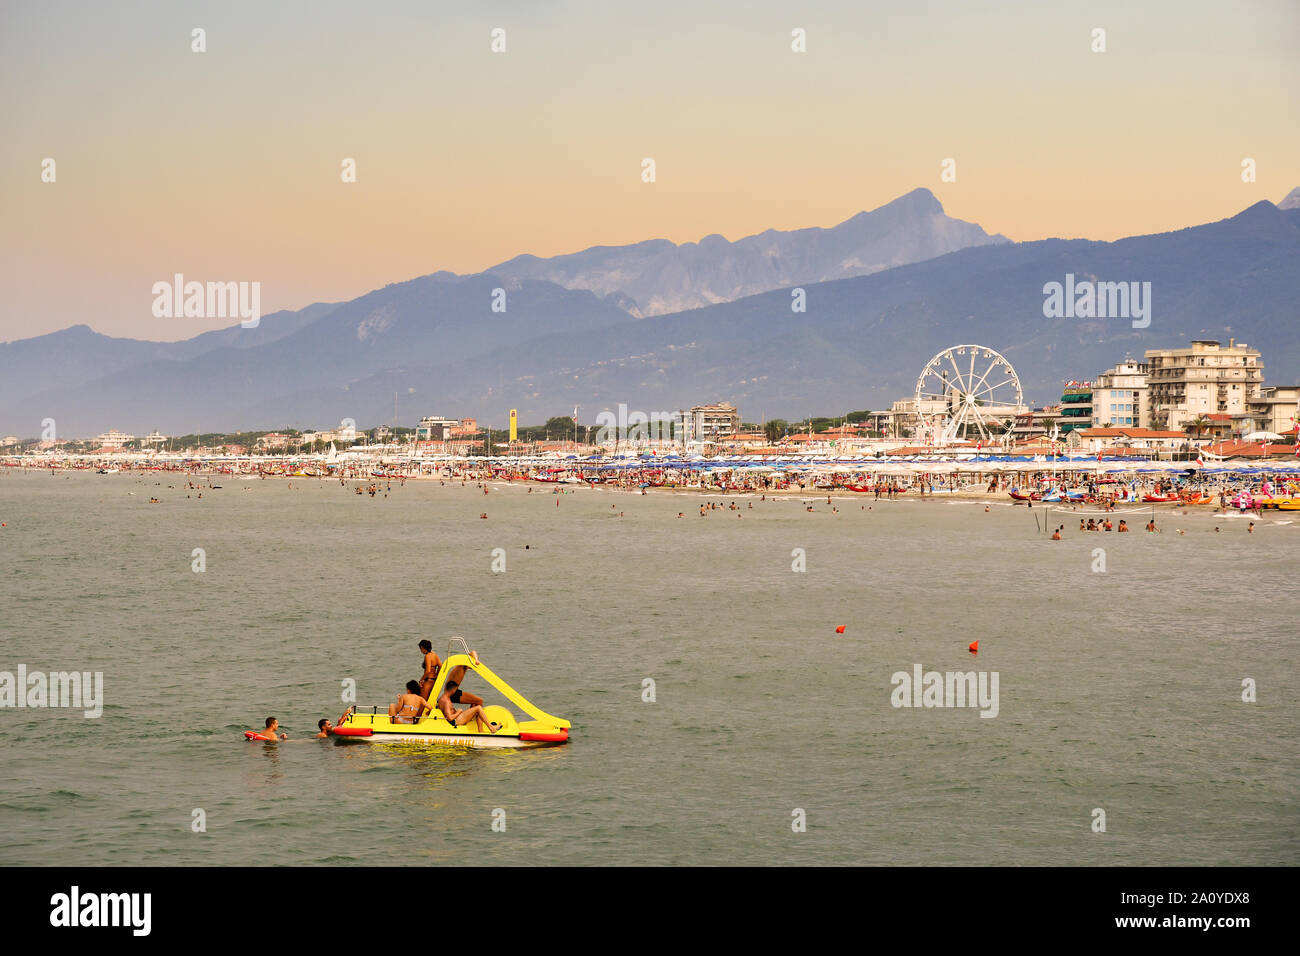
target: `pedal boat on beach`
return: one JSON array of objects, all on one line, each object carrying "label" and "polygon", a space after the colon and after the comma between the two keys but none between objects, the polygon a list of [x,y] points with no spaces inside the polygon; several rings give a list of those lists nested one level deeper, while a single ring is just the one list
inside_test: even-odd
[{"label": "pedal boat on beach", "polygon": [[[387,705],[359,707],[335,728],[335,734],[350,741],[377,743],[401,741],[436,745],[481,748],[533,748],[564,744],[569,740],[570,722],[540,710],[481,662],[477,664],[465,653],[448,656],[441,666],[429,699],[434,712],[411,723],[387,716]],[[497,732],[479,730],[473,720],[462,726],[452,726],[434,704],[441,695],[449,672],[454,668],[462,665],[476,674],[532,719],[520,723],[508,708],[500,705],[484,705],[485,720],[498,725]]]}]

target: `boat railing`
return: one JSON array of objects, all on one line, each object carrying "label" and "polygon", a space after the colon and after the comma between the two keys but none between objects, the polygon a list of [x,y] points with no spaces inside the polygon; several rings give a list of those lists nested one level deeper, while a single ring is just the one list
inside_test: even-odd
[{"label": "boat railing", "polygon": [[[353,710],[354,715],[388,716],[388,705],[356,705]],[[418,720],[433,719],[440,715],[435,706],[431,703],[428,712],[421,714],[417,721],[412,721],[412,723],[418,722]],[[401,715],[404,717],[409,717],[409,715]]]}]

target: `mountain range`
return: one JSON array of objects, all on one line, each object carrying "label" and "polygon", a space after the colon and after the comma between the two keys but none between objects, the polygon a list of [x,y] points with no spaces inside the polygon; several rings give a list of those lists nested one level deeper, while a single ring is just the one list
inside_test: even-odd
[{"label": "mountain range", "polygon": [[732,242],[717,234],[679,245],[660,239],[620,247],[594,247],[577,253],[544,259],[529,255],[518,256],[486,271],[502,277],[540,279],[571,289],[589,289],[603,298],[610,297],[636,317],[659,315],[734,300],[770,290],[865,275],[974,246],[1009,242],[1003,235],[989,236],[979,225],[948,217],[935,196],[928,189],[917,189],[873,211],[864,211],[830,229],[771,230]]},{"label": "mountain range", "polygon": [[[1300,189],[1278,205],[1261,201],[1229,219],[1172,232],[1105,242],[1051,239],[1017,244],[945,215],[932,193],[920,189],[830,229],[769,232],[730,243],[718,236],[680,246],[661,240],[544,259],[520,257],[471,277],[442,272],[386,286],[353,300],[265,316],[256,330],[233,327],[172,344],[108,338],[82,326],[0,346],[0,433],[34,438],[44,418],[55,418],[60,435],[88,435],[104,430],[184,432],[283,427],[330,427],[347,417],[364,426],[394,420],[409,426],[424,415],[472,416],[500,427],[511,407],[530,423],[582,406],[583,422],[621,402],[644,411],[672,410],[707,401],[733,401],[747,420],[884,407],[914,390],[916,376],[929,357],[948,346],[973,342],[1001,351],[1017,368],[1030,404],[1053,403],[1066,379],[1089,378],[1132,353],[1185,345],[1191,338],[1236,339],[1261,349],[1268,383],[1295,384],[1300,369]],[[1144,329],[1123,318],[1047,318],[1043,287],[1069,275],[1085,281],[1151,282],[1151,323]],[[805,311],[795,311],[794,285],[802,287]]]}]

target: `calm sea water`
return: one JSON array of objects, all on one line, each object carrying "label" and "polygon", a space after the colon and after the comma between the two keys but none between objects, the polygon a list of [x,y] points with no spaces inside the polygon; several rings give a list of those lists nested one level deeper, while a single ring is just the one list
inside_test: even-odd
[{"label": "calm sea water", "polygon": [[[225,487],[187,500],[183,477],[0,475],[0,669],[103,671],[106,705],[96,721],[71,710],[0,709],[0,863],[9,864],[699,864],[1293,864],[1300,863],[1295,578],[1300,526],[1265,517],[1248,536],[1245,518],[1161,514],[1162,535],[1079,534],[1068,514],[1066,540],[1050,542],[1025,507],[934,501],[805,500],[768,501],[698,517],[699,495],[573,492],[410,483],[372,499],[330,482],[216,480]],[[419,639],[444,652],[451,633],[463,635],[489,665],[542,708],[574,721],[572,743],[546,751],[490,752],[293,740],[276,746],[246,743],[241,735],[272,713],[295,739],[342,712],[341,681],[355,679],[361,703],[387,703],[420,668]],[[1000,710],[892,708],[892,673],[923,669],[998,671]],[[791,572],[793,548],[805,548],[807,573]],[[1258,702],[1242,702],[1242,679],[1257,681]],[[506,573],[491,573],[492,549],[505,549]],[[1106,811],[1106,833],[1092,833],[1093,808]],[[206,572],[191,571],[193,548],[206,550]],[[1093,573],[1095,547],[1105,548],[1106,573]],[[792,831],[795,809],[806,811],[807,832]],[[644,679],[654,679],[656,702],[642,702]],[[196,807],[206,814],[206,833],[191,830]],[[506,832],[491,829],[495,809],[505,811]]]}]

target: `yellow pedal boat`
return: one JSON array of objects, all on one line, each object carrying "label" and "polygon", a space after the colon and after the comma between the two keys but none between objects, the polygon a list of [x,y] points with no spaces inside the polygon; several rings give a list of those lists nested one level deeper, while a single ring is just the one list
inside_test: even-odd
[{"label": "yellow pedal boat", "polygon": [[454,668],[462,665],[479,676],[532,719],[520,723],[507,707],[499,705],[484,705],[485,720],[500,726],[496,732],[478,730],[474,720],[463,726],[452,726],[436,708],[431,716],[401,719],[388,716],[386,706],[359,707],[334,729],[337,736],[361,742],[379,743],[396,741],[478,748],[531,748],[564,744],[569,740],[570,722],[540,710],[481,662],[475,663],[467,653],[450,654],[442,664],[429,699],[432,705],[440,697],[449,672]]}]

